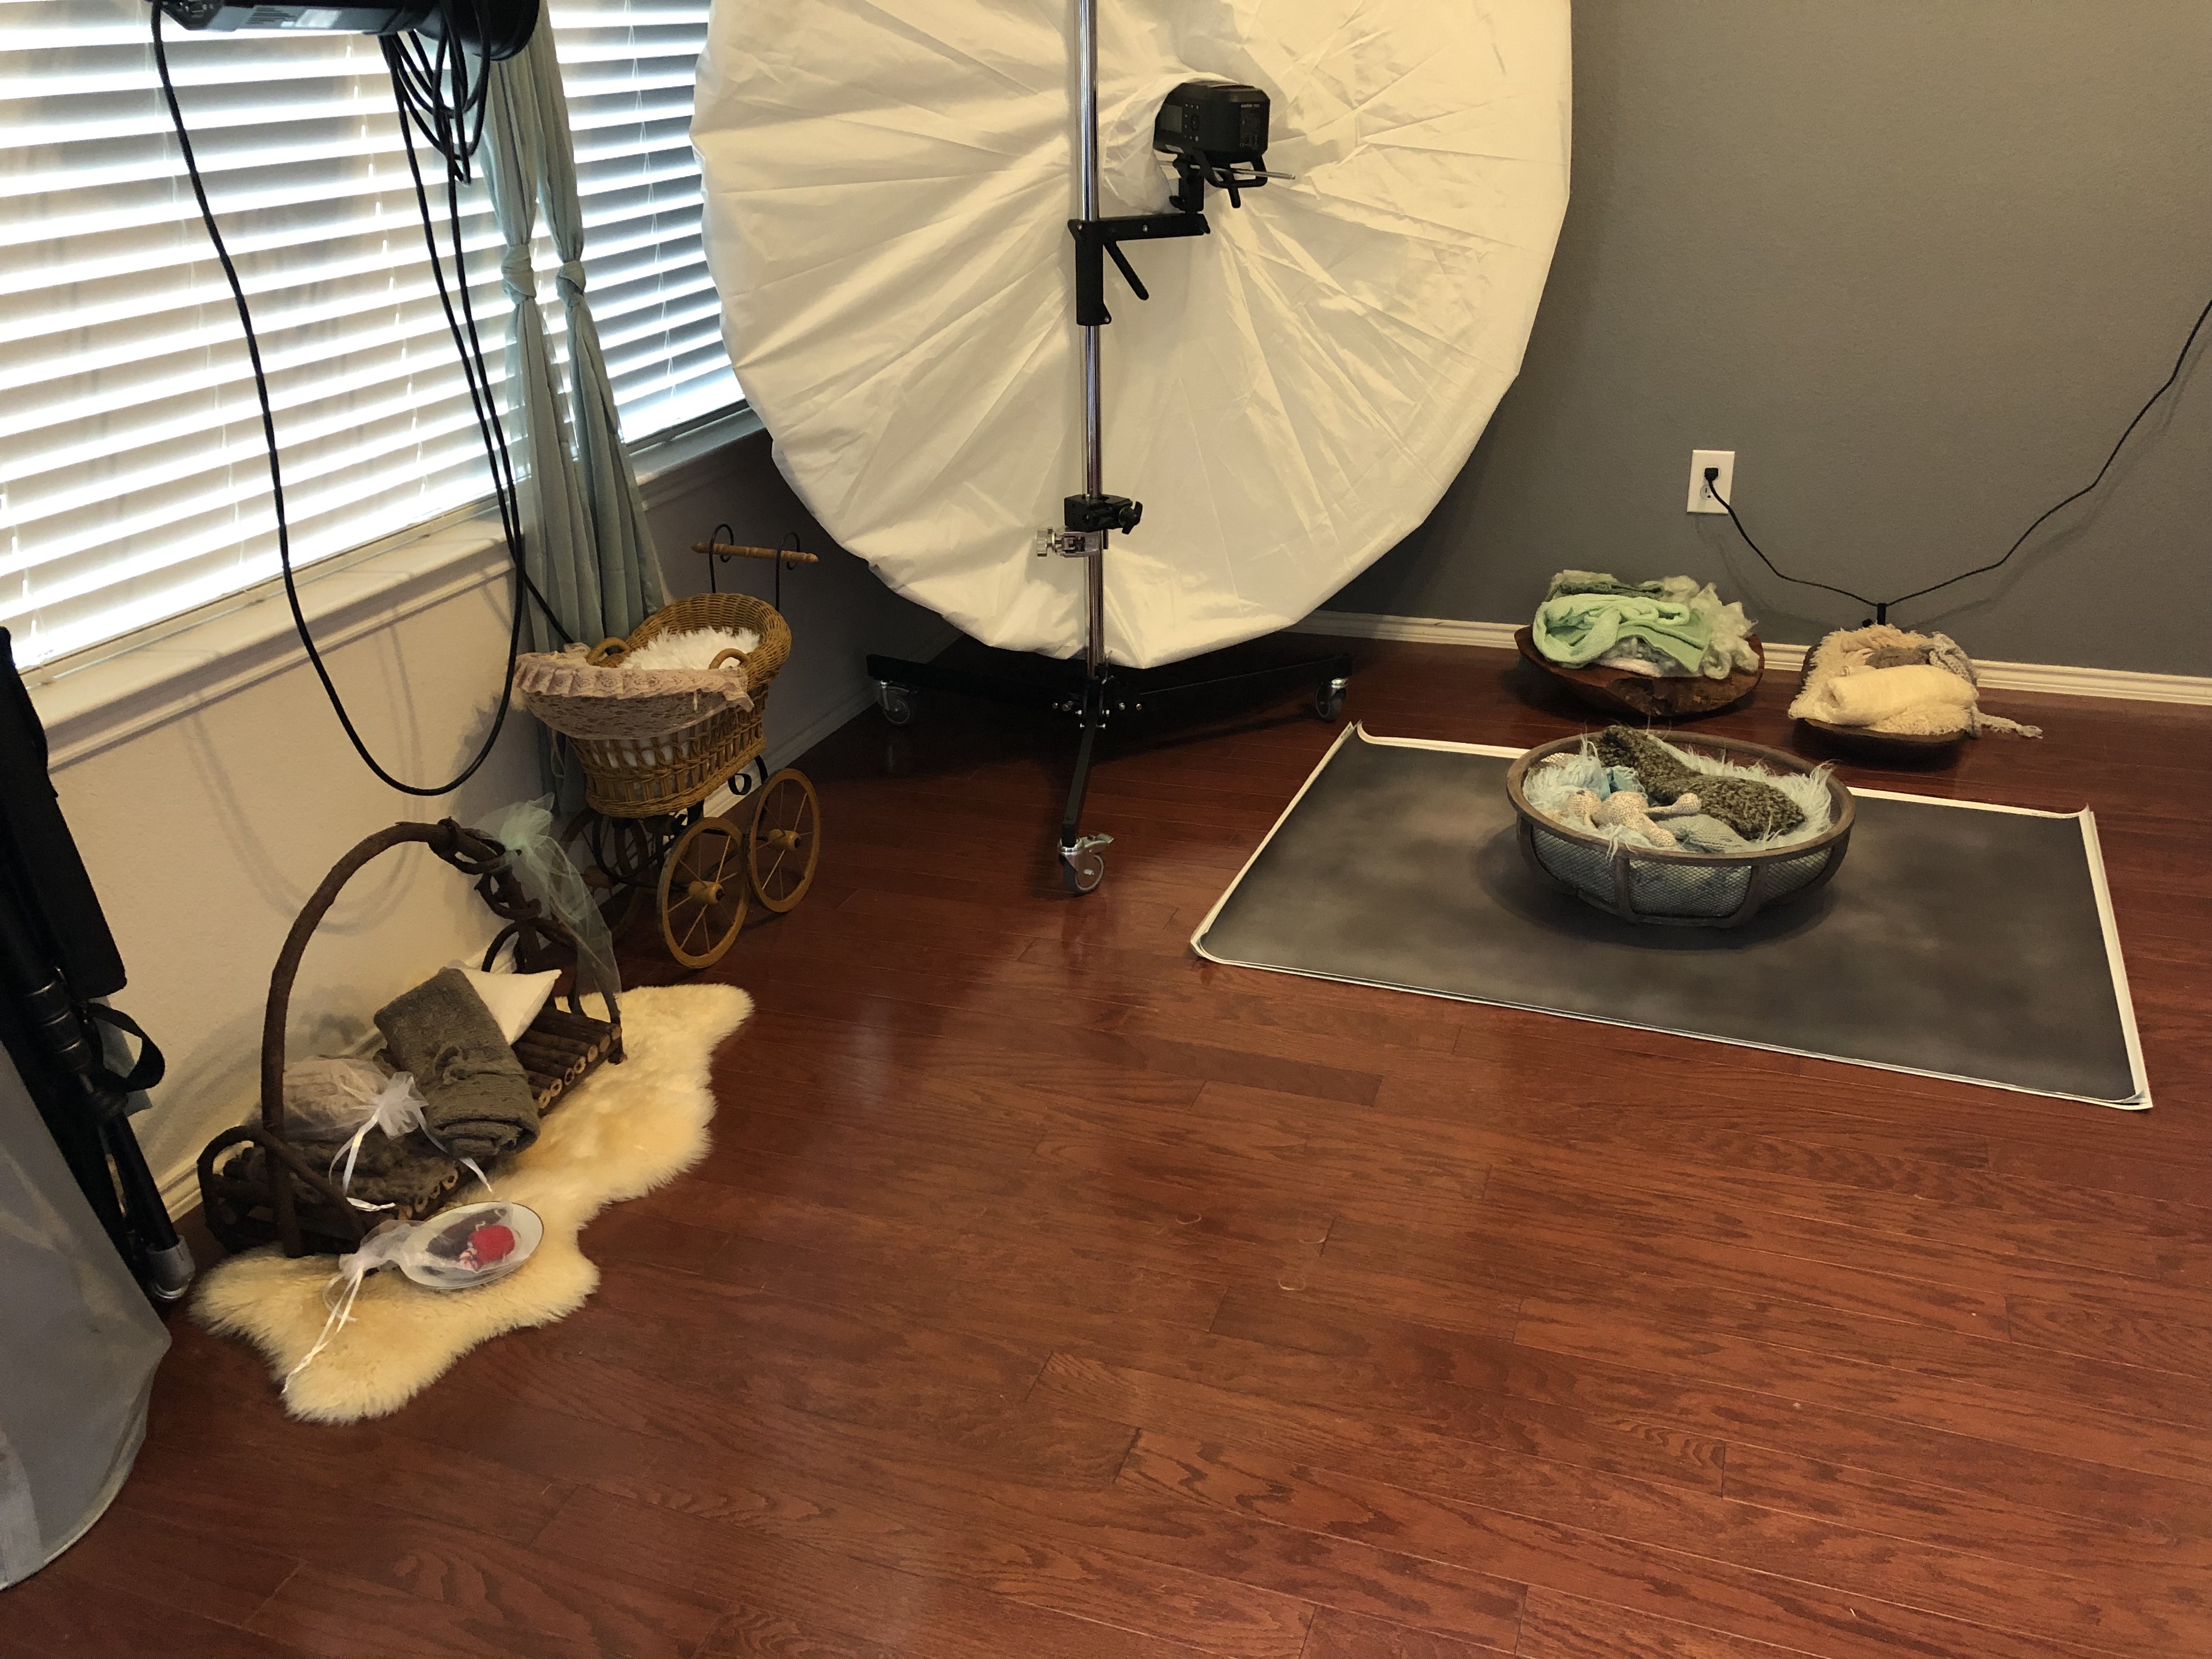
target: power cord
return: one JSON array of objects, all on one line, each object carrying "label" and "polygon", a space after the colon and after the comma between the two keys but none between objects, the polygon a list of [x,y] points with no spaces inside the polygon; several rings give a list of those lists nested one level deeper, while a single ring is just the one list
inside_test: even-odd
[{"label": "power cord", "polygon": [[[495,720],[477,753],[452,781],[435,786],[412,785],[397,777],[374,757],[352,720],[310,630],[297,590],[271,398],[255,328],[242,283],[209,198],[167,58],[161,5],[149,5],[151,39],[157,73],[201,217],[227,282],[240,322],[261,415],[283,586],[297,635],[335,715],[355,751],[381,782],[420,799],[446,795],[466,782],[489,758],[511,708],[514,668],[520,649],[526,592],[536,601],[556,634],[566,643],[572,638],[525,568],[514,474],[470,301],[459,210],[459,184],[466,179],[467,155],[481,130],[488,67],[471,82],[466,72],[467,52],[452,46],[451,9],[434,57],[415,41],[416,59],[404,59],[393,41],[385,43],[435,284],[461,363],[485,452],[515,583],[506,668]],[[424,130],[447,165],[448,216],[465,328],[455,318],[425,188],[413,149],[413,129],[424,121]],[[440,95],[449,75],[456,99],[449,108]],[[402,82],[402,61],[409,75],[422,67],[427,78]],[[471,142],[456,157],[457,140],[465,133]]]},{"label": "power cord", "polygon": [[[445,6],[434,54],[416,31],[382,37],[381,45],[404,127],[417,129],[447,164],[449,175],[467,183],[485,116],[490,58],[478,56],[475,76],[470,76],[470,52],[456,47],[451,4]],[[478,42],[488,40],[486,9],[482,0],[472,0]]]},{"label": "power cord", "polygon": [[1873,609],[1876,623],[1887,623],[1889,609],[2000,568],[2010,559],[2045,523],[2061,510],[2094,492],[2103,482],[2130,438],[2152,410],[2178,382],[2197,340],[2212,315],[2212,301],[2209,301],[2189,331],[2167,377],[2136,412],[2090,482],[2041,513],[1998,559],[1930,586],[1886,600],[1878,600],[1826,583],[1789,574],[1780,569],[1757,544],[1729,501],[1715,488],[1721,472],[1717,466],[1706,466],[1703,475],[1708,494],[1722,506],[1744,542],[1773,574],[1787,582],[1816,588],[1853,599]]}]

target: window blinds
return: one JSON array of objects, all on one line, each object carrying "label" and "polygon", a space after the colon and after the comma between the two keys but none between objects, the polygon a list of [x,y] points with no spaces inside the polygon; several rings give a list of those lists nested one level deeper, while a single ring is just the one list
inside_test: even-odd
[{"label": "window blinds", "polygon": [[[144,0],[0,0],[0,616],[26,665],[66,654],[228,596],[276,574],[276,559],[259,419],[236,316],[202,229],[153,73]],[[373,38],[343,34],[198,35],[169,26],[170,61],[207,183],[252,301],[277,419],[295,564],[328,557],[489,495],[480,440],[433,281],[381,56]],[[706,32],[707,0],[574,0],[551,11],[575,131],[589,288],[627,437],[634,440],[737,401],[700,242],[700,186],[687,137],[695,61]],[[497,234],[479,185],[460,200],[479,333],[495,380],[501,374],[506,306],[497,278]],[[442,239],[443,182],[422,150]]]}]

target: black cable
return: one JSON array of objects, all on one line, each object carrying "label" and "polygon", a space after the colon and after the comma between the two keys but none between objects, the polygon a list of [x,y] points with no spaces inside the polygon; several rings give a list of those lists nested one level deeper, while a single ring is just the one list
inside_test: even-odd
[{"label": "black cable", "polygon": [[457,349],[493,482],[495,500],[519,578],[562,645],[573,643],[574,639],[527,571],[519,550],[523,543],[518,492],[511,458],[468,298],[465,252],[459,229],[457,191],[451,200],[456,281],[463,291],[463,313],[469,318],[465,333],[453,306],[427,191],[414,149],[412,134],[403,121],[402,136],[428,253],[441,303]]},{"label": "black cable", "polygon": [[1822,589],[1871,606],[1879,603],[1856,593],[1829,584],[1790,575],[1778,568],[1753,538],[1731,505],[1719,492],[1717,487],[1718,467],[1708,467],[1705,471],[1706,492],[1721,504],[1744,541],[1774,574],[1784,581]]},{"label": "black cable", "polygon": [[[265,371],[246,293],[205,189],[167,58],[160,4],[149,5],[151,40],[159,79],[198,208],[239,315],[262,420],[283,586],[297,634],[337,719],[356,754],[380,780],[403,793],[426,798],[446,795],[464,784],[488,759],[511,708],[513,673],[520,647],[526,586],[565,637],[557,618],[526,575],[508,495],[512,480],[503,489],[497,461],[493,464],[494,483],[515,580],[506,670],[495,720],[476,755],[452,781],[433,787],[410,785],[394,775],[374,757],[349,716],[310,630],[297,591],[283,488],[281,455]],[[456,347],[463,352],[465,377],[470,374],[460,329],[453,328]],[[445,281],[432,241],[433,264],[443,300]],[[427,226],[429,216],[426,193],[421,201]],[[461,265],[466,312],[465,264]],[[484,371],[479,346],[476,368]],[[492,431],[485,432],[488,450],[492,444]],[[402,124],[408,118],[403,98]],[[485,425],[478,405],[479,429]],[[504,459],[503,433],[498,445]]]},{"label": "black cable", "polygon": [[2212,316],[2212,300],[2208,300],[2190,329],[2166,379],[2136,413],[2090,482],[2041,513],[1998,559],[1935,584],[1887,600],[1877,600],[1825,583],[1790,575],[1778,568],[1755,542],[1730,503],[1715,489],[1718,468],[1708,468],[1705,475],[1707,492],[1719,502],[1744,541],[1773,574],[1784,581],[1817,588],[1851,599],[1875,610],[1877,621],[1887,622],[1889,609],[2002,567],[2023,547],[2038,529],[2061,510],[2094,492],[2102,483],[2129,440],[2154,408],[2179,381],[2198,337]]},{"label": "black cable", "polygon": [[[428,198],[414,149],[412,130],[403,122],[401,136],[417,202],[427,253],[441,304],[453,340],[479,432],[486,437],[488,465],[493,479],[495,499],[501,517],[502,531],[512,538],[519,536],[519,526],[512,521],[508,495],[513,488],[511,463],[502,475],[503,450],[496,454],[491,449],[485,404],[491,397],[488,374],[466,349],[461,327],[452,301]],[[465,259],[458,264],[459,281],[467,281]],[[542,595],[537,596],[542,607],[545,603]]]},{"label": "black cable", "polygon": [[[478,54],[478,71],[471,78],[470,58],[454,26],[454,6],[448,1],[441,6],[434,52],[416,33],[384,38],[382,48],[398,93],[404,121],[418,130],[463,183],[471,182],[472,160],[480,139],[487,106],[490,61],[488,54]],[[489,42],[488,15],[482,0],[473,5],[478,43]]]}]

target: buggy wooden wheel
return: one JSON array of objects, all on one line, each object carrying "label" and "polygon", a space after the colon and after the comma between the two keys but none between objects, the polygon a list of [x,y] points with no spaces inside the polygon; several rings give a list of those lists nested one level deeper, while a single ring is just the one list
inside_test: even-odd
[{"label": "buggy wooden wheel", "polygon": [[591,891],[611,934],[618,936],[635,915],[641,899],[657,883],[656,871],[666,842],[655,821],[608,817],[586,808],[574,816],[562,833],[560,843]]},{"label": "buggy wooden wheel", "polygon": [[659,890],[659,911],[664,939],[671,955],[685,967],[702,968],[719,961],[734,941],[742,927],[747,906],[747,862],[744,839],[735,827],[720,817],[702,817],[684,831],[670,853],[662,871]]},{"label": "buggy wooden wheel", "polygon": [[769,910],[780,914],[792,910],[805,895],[815,874],[820,851],[820,812],[818,799],[811,781],[797,770],[785,769],[771,776],[760,790],[758,804],[747,834],[748,872],[755,894]]}]

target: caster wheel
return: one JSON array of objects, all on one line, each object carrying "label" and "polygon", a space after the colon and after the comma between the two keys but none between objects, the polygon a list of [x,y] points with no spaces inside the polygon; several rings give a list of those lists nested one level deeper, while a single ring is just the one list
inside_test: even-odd
[{"label": "caster wheel", "polygon": [[820,809],[814,787],[801,773],[788,769],[777,772],[759,790],[759,803],[746,836],[748,870],[755,896],[772,913],[787,914],[800,902],[813,878],[820,853]]},{"label": "caster wheel", "polygon": [[905,726],[913,720],[915,714],[913,695],[908,689],[886,682],[878,682],[877,700],[879,710],[886,722],[895,726]]},{"label": "caster wheel", "polygon": [[674,959],[687,968],[703,968],[718,961],[736,940],[744,923],[748,898],[748,862],[744,837],[736,827],[720,817],[705,817],[692,824],[678,841],[663,866],[657,894],[664,941]]},{"label": "caster wheel", "polygon": [[1340,677],[1324,683],[1316,690],[1314,706],[1318,717],[1325,721],[1334,723],[1341,714],[1347,687],[1347,681]]},{"label": "caster wheel", "polygon": [[1105,868],[1103,854],[1097,848],[1111,842],[1111,836],[1103,835],[1084,836],[1072,847],[1063,846],[1059,853],[1062,884],[1068,894],[1080,896],[1095,890],[1104,878]]}]

